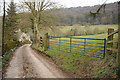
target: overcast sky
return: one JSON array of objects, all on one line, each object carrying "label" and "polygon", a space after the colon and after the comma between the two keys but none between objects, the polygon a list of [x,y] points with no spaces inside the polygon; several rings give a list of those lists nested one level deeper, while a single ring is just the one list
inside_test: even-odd
[{"label": "overcast sky", "polygon": [[[57,2],[57,3],[66,7],[74,7],[83,6],[81,7],[86,6],[91,6],[101,4],[105,2],[106,0],[51,0],[56,2]],[[107,0],[107,4],[108,3],[112,3],[115,2],[120,1],[120,0]],[[20,2],[24,0],[22,0],[13,0],[16,2]],[[10,2],[12,0],[7,0],[5,1]],[[1,1],[3,0],[0,0]],[[37,1],[38,1],[39,0],[37,0]]]},{"label": "overcast sky", "polygon": [[[86,6],[91,6],[101,4],[105,2],[107,0],[59,0],[59,3],[66,6],[67,7],[72,7],[83,6],[81,7]],[[120,0],[108,0],[107,3],[111,3],[115,2],[120,1]]]},{"label": "overcast sky", "polygon": [[[60,5],[63,5],[63,7],[67,7],[67,8],[71,7],[75,7],[82,6],[80,7],[88,6],[92,6],[96,5],[103,4],[106,0],[49,0],[57,3]],[[2,5],[3,7],[3,0],[0,0],[0,16],[1,16],[3,12],[1,10],[3,9]],[[120,1],[120,0],[107,0],[107,2],[105,3],[111,3],[115,2]],[[25,0],[14,0],[14,2],[20,3],[21,2]],[[6,2],[10,2],[12,0],[5,0]],[[40,1],[38,0],[37,0],[35,1]],[[26,1],[27,1],[28,0],[26,0]],[[31,1],[32,0],[30,0],[30,1]],[[8,5],[8,4],[7,3],[7,5]]]}]

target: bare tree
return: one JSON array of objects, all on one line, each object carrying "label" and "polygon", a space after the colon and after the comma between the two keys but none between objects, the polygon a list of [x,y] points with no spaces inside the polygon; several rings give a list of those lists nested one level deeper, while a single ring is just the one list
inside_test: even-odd
[{"label": "bare tree", "polygon": [[32,15],[33,24],[35,25],[33,25],[34,29],[33,27],[34,31],[34,43],[37,43],[39,39],[39,35],[38,26],[40,26],[41,22],[41,17],[42,19],[41,15],[42,17],[42,12],[47,9],[51,8],[56,4],[52,2],[51,2],[48,0],[38,0],[28,1],[24,0],[25,3],[30,11]]},{"label": "bare tree", "polygon": [[99,15],[101,10],[103,9],[105,13],[105,9],[107,0],[105,0],[105,2],[95,11],[97,12],[91,12],[91,10],[89,15],[93,17],[94,18],[96,18],[97,15]]}]

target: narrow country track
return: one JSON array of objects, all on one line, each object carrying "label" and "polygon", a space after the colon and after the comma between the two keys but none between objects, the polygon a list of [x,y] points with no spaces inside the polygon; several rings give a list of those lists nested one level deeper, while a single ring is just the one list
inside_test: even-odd
[{"label": "narrow country track", "polygon": [[30,44],[26,44],[22,46],[16,50],[8,68],[7,67],[6,76],[5,78],[70,78],[64,73],[63,72],[63,71],[58,68],[57,65],[56,65],[52,62],[45,58],[44,56],[40,55],[40,52],[38,55],[30,46]]}]

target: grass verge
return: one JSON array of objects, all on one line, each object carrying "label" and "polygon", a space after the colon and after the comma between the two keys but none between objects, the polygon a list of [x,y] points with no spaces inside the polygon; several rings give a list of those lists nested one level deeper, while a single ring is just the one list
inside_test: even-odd
[{"label": "grass verge", "polygon": [[13,55],[13,50],[14,52],[16,48],[12,48],[14,49],[11,49],[4,54],[2,60],[2,66],[3,68],[7,66],[8,66],[9,62]]}]

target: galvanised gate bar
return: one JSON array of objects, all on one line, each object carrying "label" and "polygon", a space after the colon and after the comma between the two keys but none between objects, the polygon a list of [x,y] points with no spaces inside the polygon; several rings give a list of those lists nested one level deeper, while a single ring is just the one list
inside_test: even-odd
[{"label": "galvanised gate bar", "polygon": [[74,37],[64,37],[56,36],[58,37],[54,36],[48,36],[49,38],[48,45],[49,49],[60,51],[65,52],[78,54],[86,56],[101,58],[104,58],[105,57],[106,47],[106,39],[89,38]]}]

